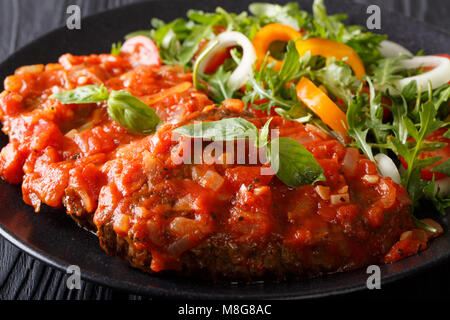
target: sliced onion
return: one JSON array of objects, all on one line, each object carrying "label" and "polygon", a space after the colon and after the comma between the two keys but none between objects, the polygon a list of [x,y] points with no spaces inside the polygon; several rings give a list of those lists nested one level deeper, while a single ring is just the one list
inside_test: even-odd
[{"label": "sliced onion", "polygon": [[253,46],[250,40],[242,33],[234,31],[222,32],[216,39],[217,43],[202,60],[199,65],[198,70],[203,73],[205,69],[212,57],[222,50],[237,45],[243,48],[243,55],[240,63],[230,76],[227,85],[231,88],[237,89],[243,86],[247,82],[252,71],[252,67],[256,59],[256,54]]},{"label": "sliced onion", "polygon": [[397,57],[401,55],[413,56],[413,55],[409,50],[402,46],[394,42],[387,40],[385,40],[380,43],[379,49],[382,55],[386,58]]},{"label": "sliced onion", "polygon": [[413,69],[423,67],[434,67],[433,69],[422,74],[397,80],[395,84],[396,84],[397,89],[402,90],[406,86],[412,81],[416,81],[418,86],[422,92],[428,90],[428,83],[430,80],[432,88],[437,88],[449,82],[450,80],[450,59],[444,57],[436,56],[420,56],[418,57],[414,57],[410,59],[401,60],[399,63],[406,69]]},{"label": "sliced onion", "polygon": [[383,177],[390,177],[395,183],[400,184],[401,180],[399,172],[396,166],[391,158],[386,155],[382,153],[378,153],[374,158],[377,164],[378,168],[378,170]]},{"label": "sliced onion", "polygon": [[435,180],[435,194],[439,189],[439,195],[448,195],[450,192],[450,177],[446,177],[446,178]]}]

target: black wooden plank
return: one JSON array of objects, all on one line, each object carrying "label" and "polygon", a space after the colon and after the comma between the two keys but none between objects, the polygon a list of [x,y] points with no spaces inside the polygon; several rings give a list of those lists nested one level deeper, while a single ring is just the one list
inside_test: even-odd
[{"label": "black wooden plank", "polygon": [[2,255],[2,260],[0,272],[0,292],[3,285],[5,281],[6,281],[18,260],[20,256],[21,252],[20,250],[2,238],[0,236],[0,252]]}]

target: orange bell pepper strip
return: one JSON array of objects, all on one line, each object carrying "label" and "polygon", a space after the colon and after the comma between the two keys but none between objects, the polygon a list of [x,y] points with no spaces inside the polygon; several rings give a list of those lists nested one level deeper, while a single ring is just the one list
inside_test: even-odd
[{"label": "orange bell pepper strip", "polygon": [[[263,62],[265,58],[267,52],[271,43],[275,41],[283,41],[287,42],[293,40],[301,39],[302,34],[290,26],[278,23],[273,23],[265,26],[258,31],[254,37],[252,43],[254,47],[257,57],[256,65],[256,69],[259,69]],[[275,62],[274,70],[278,71],[282,68],[283,61],[278,60],[270,56],[268,58],[268,63]]]},{"label": "orange bell pepper strip", "polygon": [[344,139],[346,138],[347,132],[346,114],[318,87],[311,81],[308,78],[302,77],[296,86],[296,90],[298,98],[322,120],[326,124]]},{"label": "orange bell pepper strip", "polygon": [[345,44],[330,40],[321,38],[310,38],[306,40],[300,40],[296,41],[296,48],[300,56],[303,56],[309,50],[312,56],[319,55],[324,57],[328,59],[334,57],[339,60],[346,58],[345,62],[352,68],[355,74],[358,79],[362,79],[365,73],[364,65],[358,54],[349,46]]}]

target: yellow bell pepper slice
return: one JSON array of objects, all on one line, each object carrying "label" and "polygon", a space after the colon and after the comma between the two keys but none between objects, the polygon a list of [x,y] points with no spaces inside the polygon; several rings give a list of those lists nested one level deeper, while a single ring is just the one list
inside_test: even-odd
[{"label": "yellow bell pepper slice", "polygon": [[[265,58],[267,52],[271,43],[275,41],[283,41],[287,42],[293,40],[301,39],[302,34],[290,26],[278,23],[273,23],[265,26],[258,31],[254,37],[252,43],[254,47],[257,57],[256,66],[255,64],[256,69],[259,69],[263,62]],[[279,71],[283,65],[283,61],[278,60],[270,56],[268,58],[268,63],[275,62],[273,70]]]},{"label": "yellow bell pepper slice", "polygon": [[357,78],[361,79],[365,74],[365,70],[364,65],[358,54],[349,46],[345,44],[330,40],[321,38],[310,38],[306,40],[300,40],[296,41],[296,47],[298,52],[301,57],[309,50],[312,56],[319,55],[324,57],[328,59],[334,57],[339,60],[346,58],[345,62],[352,68]]},{"label": "yellow bell pepper slice", "polygon": [[302,77],[296,86],[296,90],[298,98],[322,120],[326,124],[337,133],[345,140],[347,133],[346,115],[324,92],[311,81],[308,78]]}]

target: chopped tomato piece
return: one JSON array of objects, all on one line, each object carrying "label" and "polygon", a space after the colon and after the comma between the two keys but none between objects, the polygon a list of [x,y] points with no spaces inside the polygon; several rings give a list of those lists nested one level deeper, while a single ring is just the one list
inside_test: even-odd
[{"label": "chopped tomato piece", "polygon": [[150,38],[143,36],[136,36],[124,42],[121,48],[121,54],[125,55],[129,60],[132,66],[135,67],[140,65],[155,66],[160,66],[162,63],[159,54],[159,50],[155,44]]}]

